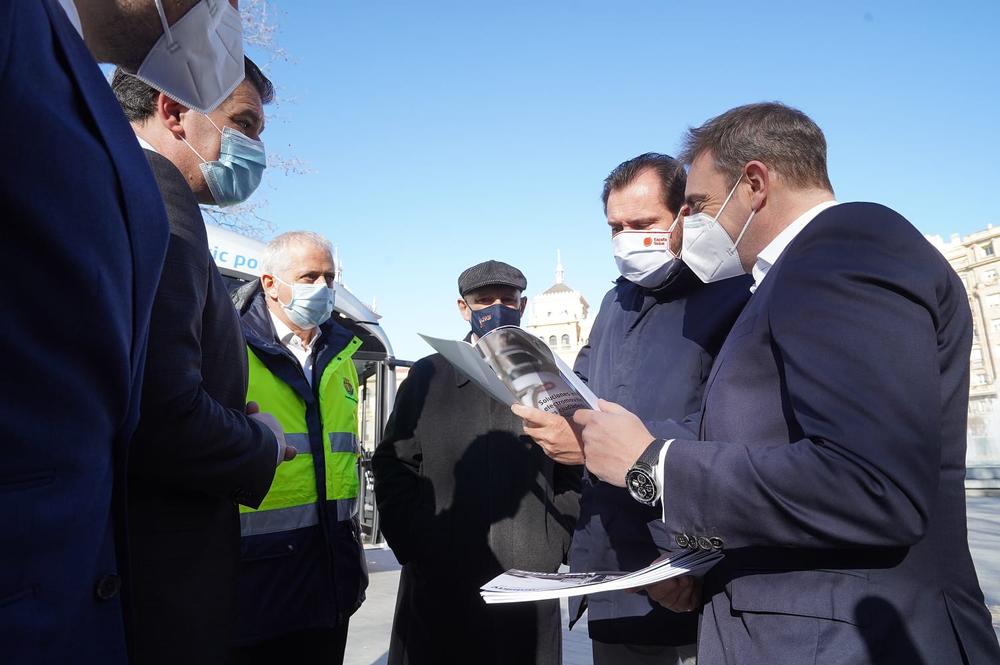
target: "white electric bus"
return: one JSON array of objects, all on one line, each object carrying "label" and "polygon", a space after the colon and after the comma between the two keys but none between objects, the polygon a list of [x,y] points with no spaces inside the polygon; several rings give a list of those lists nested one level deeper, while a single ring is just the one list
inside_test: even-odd
[{"label": "white electric bus", "polygon": [[[369,458],[380,440],[386,419],[391,411],[396,389],[395,367],[399,364],[405,366],[411,363],[396,362],[389,339],[378,322],[381,317],[362,302],[341,284],[337,282],[334,309],[339,323],[349,330],[363,342],[354,357],[359,379],[360,396],[358,409],[359,441],[362,450],[361,461],[361,489],[360,514],[363,531],[368,542],[377,543],[380,539]],[[209,246],[213,257],[231,293],[244,284],[260,277],[260,264],[264,243],[214,225],[206,224]]]}]

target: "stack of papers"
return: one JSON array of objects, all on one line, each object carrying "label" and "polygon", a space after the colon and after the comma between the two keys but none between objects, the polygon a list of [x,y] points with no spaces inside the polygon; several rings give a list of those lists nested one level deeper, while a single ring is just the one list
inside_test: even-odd
[{"label": "stack of papers", "polygon": [[546,573],[511,570],[496,577],[481,588],[481,595],[487,604],[530,602],[619,590],[639,588],[674,577],[689,575],[701,576],[723,558],[722,552],[714,550],[696,550],[683,553],[672,558],[660,560],[645,568],[632,572]]}]

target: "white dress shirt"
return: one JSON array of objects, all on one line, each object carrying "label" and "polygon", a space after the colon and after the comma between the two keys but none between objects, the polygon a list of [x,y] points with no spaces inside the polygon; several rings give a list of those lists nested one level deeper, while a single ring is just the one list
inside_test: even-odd
[{"label": "white dress shirt", "polygon": [[755,292],[766,275],[787,247],[808,224],[823,211],[838,204],[834,199],[818,204],[806,211],[784,229],[759,253],[751,272],[755,283],[750,287],[751,293]]},{"label": "white dress shirt", "polygon": [[76,6],[74,0],[59,0],[59,3],[72,24],[82,39],[83,35],[82,26],[78,11]]},{"label": "white dress shirt", "polygon": [[[811,221],[822,212],[838,204],[836,200],[829,200],[816,205],[803,213],[777,235],[758,255],[751,272],[754,282],[750,289],[751,293],[755,292],[771,268],[777,261],[788,246]],[[664,487],[665,461],[668,450],[674,438],[666,441],[660,451],[658,464],[655,472],[657,476],[657,483],[659,490],[664,522],[666,519],[666,507],[662,501],[662,492]]]},{"label": "white dress shirt", "polygon": [[278,339],[285,348],[289,350],[301,365],[307,381],[311,387],[314,361],[313,350],[322,332],[317,328],[310,342],[306,343],[278,318],[274,313],[269,311]]},{"label": "white dress shirt", "polygon": [[136,138],[141,148],[154,152],[159,154],[158,150],[142,137],[136,134]]}]

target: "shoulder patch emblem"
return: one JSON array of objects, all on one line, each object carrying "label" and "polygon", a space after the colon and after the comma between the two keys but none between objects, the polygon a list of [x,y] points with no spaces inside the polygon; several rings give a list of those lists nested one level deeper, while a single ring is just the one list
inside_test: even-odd
[{"label": "shoulder patch emblem", "polygon": [[353,397],[355,391],[354,387],[352,383],[348,378],[343,378],[343,385],[346,392],[349,397]]}]

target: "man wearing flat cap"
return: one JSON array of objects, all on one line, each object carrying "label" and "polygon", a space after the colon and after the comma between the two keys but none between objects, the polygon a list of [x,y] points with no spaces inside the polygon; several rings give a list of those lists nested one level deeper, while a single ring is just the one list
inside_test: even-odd
[{"label": "man wearing flat cap", "polygon": [[[388,659],[389,665],[512,664],[558,665],[561,661],[561,624],[558,602],[486,606],[479,595],[479,587],[508,568],[555,572],[564,560],[578,512],[581,468],[554,463],[523,433],[521,421],[436,354],[419,360],[401,385],[382,440],[373,457],[375,491],[383,533],[399,561],[403,565]],[[520,269],[492,260],[470,267],[459,276],[458,310],[470,329],[465,339],[471,342],[502,325],[518,325],[526,304],[526,280]]]}]

